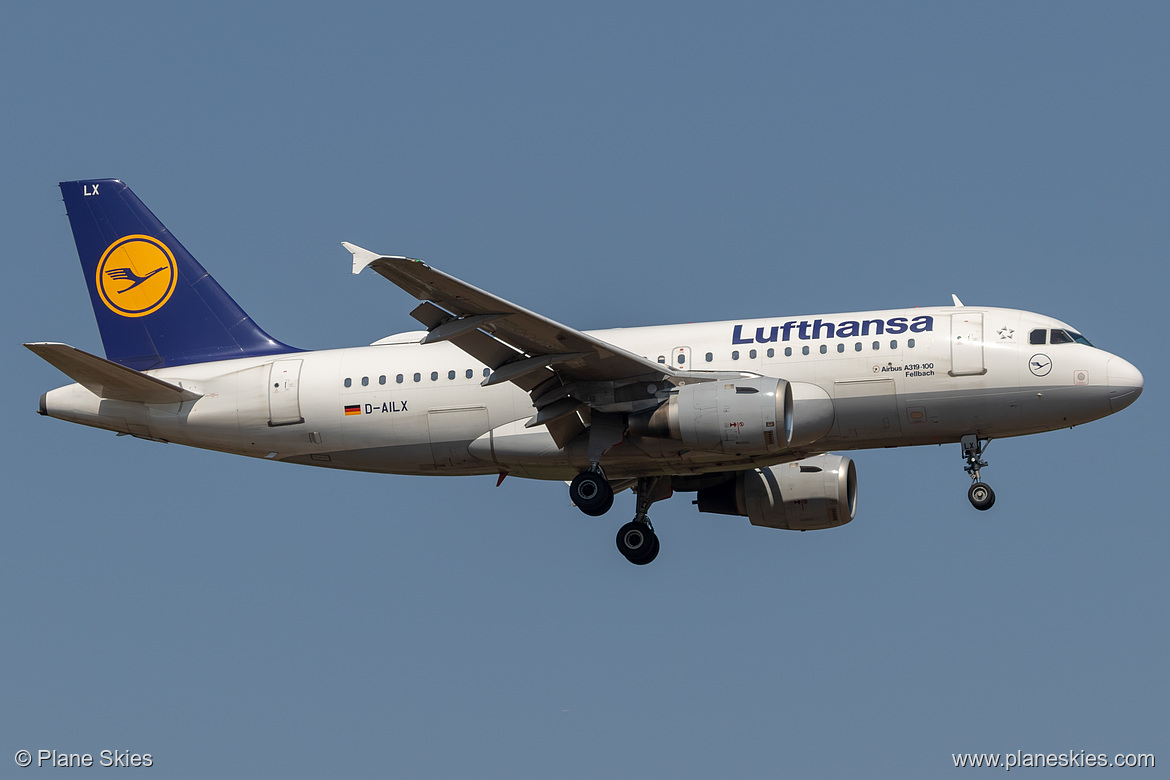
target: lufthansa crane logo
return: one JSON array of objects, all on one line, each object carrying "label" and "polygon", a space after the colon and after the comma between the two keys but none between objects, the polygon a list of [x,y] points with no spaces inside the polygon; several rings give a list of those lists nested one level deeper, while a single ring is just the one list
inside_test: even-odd
[{"label": "lufthansa crane logo", "polygon": [[1039,353],[1032,356],[1029,360],[1029,369],[1034,376],[1043,377],[1048,375],[1052,368],[1052,361],[1047,355]]},{"label": "lufthansa crane logo", "polygon": [[144,235],[130,235],[119,239],[107,248],[97,266],[96,279],[97,290],[104,304],[113,312],[123,317],[141,317],[155,312],[165,304],[175,289],[177,268],[173,254],[163,243],[152,237]]}]

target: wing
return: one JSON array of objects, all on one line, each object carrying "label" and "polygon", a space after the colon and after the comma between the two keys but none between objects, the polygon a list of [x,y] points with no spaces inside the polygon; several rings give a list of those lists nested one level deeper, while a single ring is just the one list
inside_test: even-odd
[{"label": "wing", "polygon": [[429,329],[423,343],[449,341],[492,369],[483,386],[509,381],[529,392],[539,413],[529,421],[528,426],[547,425],[559,447],[585,430],[579,412],[632,412],[657,406],[663,397],[659,393],[688,373],[677,371],[531,311],[475,287],[415,259],[377,255],[352,244],[342,243],[352,254],[355,275],[368,266],[422,302],[410,313]]}]

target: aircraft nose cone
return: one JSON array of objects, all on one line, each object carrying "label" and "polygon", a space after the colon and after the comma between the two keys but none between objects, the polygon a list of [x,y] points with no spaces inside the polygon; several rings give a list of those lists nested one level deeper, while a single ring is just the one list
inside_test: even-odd
[{"label": "aircraft nose cone", "polygon": [[1110,404],[1113,412],[1117,412],[1132,404],[1141,395],[1144,385],[1144,380],[1142,374],[1134,365],[1119,357],[1113,357],[1108,360],[1107,370],[1110,394]]}]

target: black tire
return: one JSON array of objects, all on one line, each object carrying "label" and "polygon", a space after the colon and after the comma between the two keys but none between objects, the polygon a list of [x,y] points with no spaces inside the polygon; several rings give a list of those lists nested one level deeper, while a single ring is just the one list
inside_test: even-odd
[{"label": "black tire", "polygon": [[660,549],[659,541],[656,534],[646,523],[632,521],[619,528],[616,541],[619,551],[632,563],[636,565],[646,565],[655,559]]},{"label": "black tire", "polygon": [[981,511],[985,511],[991,508],[995,502],[995,493],[987,483],[977,482],[970,487],[968,494],[968,498],[973,507]]},{"label": "black tire", "polygon": [[604,514],[613,506],[614,496],[612,488],[606,479],[598,473],[586,471],[580,473],[575,477],[570,485],[569,492],[570,500],[584,513],[591,516],[599,516]]},{"label": "black tire", "polygon": [[651,549],[645,557],[636,562],[637,565],[645,565],[650,563],[655,560],[660,550],[660,544],[659,539],[655,533],[651,530],[652,538],[652,542]]}]

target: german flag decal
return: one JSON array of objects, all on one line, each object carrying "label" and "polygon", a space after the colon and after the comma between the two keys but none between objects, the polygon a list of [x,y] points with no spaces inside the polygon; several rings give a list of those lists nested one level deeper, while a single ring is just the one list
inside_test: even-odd
[{"label": "german flag decal", "polygon": [[349,405],[344,407],[344,413],[346,416],[355,415],[361,415],[361,405]]}]

